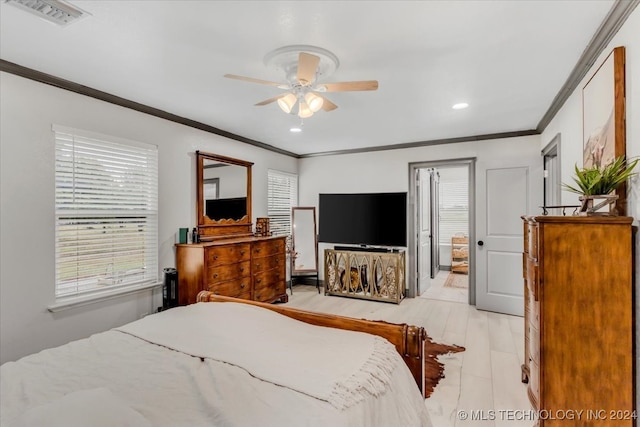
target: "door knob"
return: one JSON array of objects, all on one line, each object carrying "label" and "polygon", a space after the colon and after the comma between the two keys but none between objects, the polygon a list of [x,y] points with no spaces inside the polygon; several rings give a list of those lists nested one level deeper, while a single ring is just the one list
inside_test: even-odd
[{"label": "door knob", "polygon": [[484,244],[485,243],[481,240],[477,242],[479,243],[478,244],[479,246],[483,246]]}]

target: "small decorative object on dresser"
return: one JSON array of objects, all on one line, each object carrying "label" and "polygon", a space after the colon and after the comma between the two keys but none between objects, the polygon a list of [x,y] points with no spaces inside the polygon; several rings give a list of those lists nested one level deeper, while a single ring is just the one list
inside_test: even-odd
[{"label": "small decorative object on dresser", "polygon": [[[580,214],[590,216],[597,215],[614,216],[618,214],[616,207],[616,201],[620,196],[616,194],[611,194],[630,178],[636,174],[633,170],[638,162],[638,158],[632,161],[625,159],[625,156],[620,156],[603,166],[595,165],[580,169],[575,165],[575,175],[573,179],[576,185],[574,186],[564,183],[563,186],[566,190],[580,195],[579,199],[582,203],[580,210]],[[600,210],[608,206],[608,210],[604,211]],[[597,200],[602,200],[597,204],[595,204]]]},{"label": "small decorative object on dresser", "polygon": [[270,227],[270,218],[266,217],[260,217],[256,219],[256,227],[255,236],[260,236],[264,237],[271,236]]},{"label": "small decorative object on dresser", "polygon": [[[584,418],[569,423],[556,417],[538,419],[537,427],[563,427],[567,425],[634,427],[634,326],[632,278],[632,218],[605,216],[538,216],[524,218],[524,249],[523,256],[525,315],[525,349],[522,381],[528,383],[528,395],[534,410],[547,414],[567,413],[584,410]],[[608,415],[604,418],[588,418],[588,411]],[[612,419],[619,414],[619,420]]]}]

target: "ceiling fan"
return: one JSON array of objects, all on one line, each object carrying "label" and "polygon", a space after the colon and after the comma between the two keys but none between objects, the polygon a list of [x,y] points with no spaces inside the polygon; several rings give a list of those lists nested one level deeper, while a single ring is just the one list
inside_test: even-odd
[{"label": "ceiling fan", "polygon": [[319,47],[304,45],[292,45],[274,50],[265,56],[264,61],[266,65],[284,71],[286,78],[286,83],[281,83],[225,73],[224,77],[253,83],[273,86],[286,90],[286,92],[255,104],[257,106],[262,106],[277,102],[278,106],[286,113],[295,114],[302,119],[310,117],[321,109],[328,112],[338,108],[335,104],[320,93],[329,92],[364,91],[373,91],[378,89],[378,82],[374,80],[326,83],[319,82],[320,78],[325,78],[336,70],[339,64],[338,58],[332,53]]}]

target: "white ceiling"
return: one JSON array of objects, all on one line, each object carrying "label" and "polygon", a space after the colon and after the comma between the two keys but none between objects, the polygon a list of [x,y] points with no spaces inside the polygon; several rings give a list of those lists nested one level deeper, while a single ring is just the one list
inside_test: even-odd
[{"label": "white ceiling", "polygon": [[[207,1],[79,1],[70,1],[92,15],[66,27],[59,27],[2,2],[0,6],[0,58],[4,60],[134,101],[296,154],[319,153],[535,129],[615,1],[574,0],[562,1]],[[325,94],[338,108],[331,112],[320,111],[304,122],[303,133],[293,134],[288,129],[301,122],[296,116],[283,113],[275,103],[260,107],[253,104],[283,92],[277,88],[223,78],[226,73],[284,82],[284,75],[265,66],[262,58],[273,49],[292,44],[308,44],[328,49],[338,57],[341,65],[327,81],[379,80],[379,89],[374,92],[346,92]],[[452,110],[452,104],[464,101],[471,105],[466,110]]]}]

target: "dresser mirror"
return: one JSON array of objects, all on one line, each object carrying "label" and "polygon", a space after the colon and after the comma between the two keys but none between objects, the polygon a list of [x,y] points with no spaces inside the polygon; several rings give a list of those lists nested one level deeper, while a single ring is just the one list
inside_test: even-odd
[{"label": "dresser mirror", "polygon": [[200,239],[204,241],[230,237],[251,235],[251,168],[254,163],[228,157],[196,151],[197,171],[197,219]]}]

